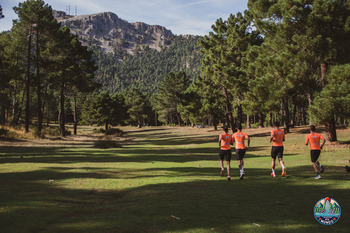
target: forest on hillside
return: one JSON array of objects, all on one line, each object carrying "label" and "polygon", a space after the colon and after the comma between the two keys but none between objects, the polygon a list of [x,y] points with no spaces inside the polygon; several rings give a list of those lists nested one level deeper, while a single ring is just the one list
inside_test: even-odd
[{"label": "forest on hillside", "polygon": [[112,53],[105,53],[97,46],[92,45],[91,48],[94,52],[94,59],[98,68],[96,72],[97,81],[101,84],[100,91],[106,91],[112,94],[125,91],[131,88],[136,88],[144,92],[154,93],[161,82],[168,73],[173,72],[183,71],[194,80],[200,73],[201,60],[203,56],[200,52],[198,44],[198,40],[201,36],[183,36],[181,35],[168,38],[168,45],[163,47],[160,52],[154,49],[147,47],[143,49],[136,48],[133,55],[128,54],[125,50],[116,50]]},{"label": "forest on hillside", "polygon": [[253,0],[248,1],[248,10],[213,22],[212,31],[204,37],[175,37],[159,52],[146,48],[142,50],[135,47],[134,56],[118,51],[103,53],[95,46],[89,48],[81,44],[78,37],[71,34],[69,28],[61,27],[53,16],[51,7],[41,0],[26,0],[13,9],[19,15],[10,32],[1,32],[0,37],[1,125],[24,126],[28,133],[31,125],[37,135],[41,135],[44,119],[48,124],[58,121],[61,137],[66,135],[65,122],[74,123],[75,129],[79,124],[104,125],[107,131],[111,126],[128,125],[210,125],[216,127],[227,123],[234,132],[237,125],[248,127],[264,127],[272,125],[272,121],[280,121],[287,133],[293,126],[310,124],[325,125],[328,141],[337,141],[336,126],[347,126],[350,118],[350,0],[325,1]]}]

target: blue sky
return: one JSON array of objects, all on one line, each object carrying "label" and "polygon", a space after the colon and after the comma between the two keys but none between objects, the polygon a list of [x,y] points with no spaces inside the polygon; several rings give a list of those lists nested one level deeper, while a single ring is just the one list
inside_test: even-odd
[{"label": "blue sky", "polygon": [[[243,12],[247,7],[248,0],[45,0],[47,4],[51,5],[54,10],[66,11],[66,6],[70,6],[70,13],[74,16],[76,5],[78,15],[99,13],[108,11],[116,14],[121,18],[130,22],[143,22],[152,25],[159,25],[164,26],[175,34],[207,35],[211,31],[211,27],[215,22],[219,18],[227,19],[231,13]],[[12,0],[0,0],[0,4],[3,9],[4,19],[0,19],[0,31],[9,30],[12,26],[12,20],[18,18],[12,8],[22,1]]]}]

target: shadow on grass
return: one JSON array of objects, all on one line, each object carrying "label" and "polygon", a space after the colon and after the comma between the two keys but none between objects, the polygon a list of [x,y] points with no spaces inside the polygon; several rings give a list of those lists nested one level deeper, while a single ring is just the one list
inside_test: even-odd
[{"label": "shadow on grass", "polygon": [[[102,150],[96,149],[73,149],[26,147],[1,147],[0,163],[47,163],[46,167],[33,171],[2,173],[0,164],[0,232],[51,232],[77,233],[84,232],[199,232],[257,232],[270,233],[327,232],[348,233],[349,211],[344,211],[340,220],[336,225],[329,227],[322,226],[315,220],[312,212],[315,204],[320,199],[328,196],[336,199],[344,210],[350,209],[348,184],[339,189],[340,184],[349,183],[349,177],[342,166],[326,166],[326,172],[321,180],[314,180],[313,166],[303,166],[287,167],[287,177],[270,178],[270,169],[249,169],[249,158],[260,157],[251,152],[264,150],[264,146],[247,150],[246,175],[245,180],[238,180],[237,161],[232,162],[232,181],[228,183],[224,177],[219,177],[219,167],[205,167],[206,161],[218,161],[218,148],[205,148],[179,147],[188,144],[210,142],[215,137],[189,137],[183,138],[179,137],[165,138],[162,142],[167,148],[145,148],[135,143],[126,148]],[[171,167],[159,167],[158,162],[175,162]],[[118,168],[119,163],[131,163],[131,168]],[[185,162],[195,162],[192,167],[183,167]],[[138,168],[137,163],[150,163],[144,168]],[[100,163],[112,163],[107,167],[99,167]],[[70,163],[77,163],[83,167],[72,167]],[[147,144],[154,145],[152,140],[146,139]],[[270,159],[266,157],[266,163],[270,163]],[[295,155],[286,153],[286,157]],[[79,183],[90,183],[87,186]]]},{"label": "shadow on grass", "polygon": [[[67,189],[55,183],[33,182],[48,176],[59,177],[64,175],[64,179],[73,178],[78,175],[73,173],[61,174],[59,170],[52,169],[22,173],[0,174],[0,179],[2,186],[0,193],[0,225],[3,232],[85,232],[194,232],[264,232],[268,233],[279,232],[331,232],[348,232],[348,220],[350,216],[349,212],[343,211],[340,221],[331,227],[322,226],[315,220],[312,212],[315,204],[318,200],[327,196],[334,197],[340,204],[344,211],[350,208],[347,189],[334,189],[329,180],[315,180],[311,177],[305,178],[309,184],[301,184],[299,178],[292,173],[305,168],[297,166],[291,170],[291,176],[287,178],[270,178],[265,169],[246,169],[247,177],[243,180],[234,179],[230,182],[221,177],[215,179],[184,182],[176,182],[180,176],[201,177],[212,174],[217,177],[217,169],[211,168],[180,168],[174,167],[167,170],[177,174],[168,177],[167,182],[161,182],[122,190],[114,189],[108,190],[92,189],[86,190],[77,188]],[[89,173],[81,174],[81,178],[97,178],[109,180],[112,186],[114,176]],[[158,173],[160,168],[154,168],[143,171]],[[133,179],[140,178],[136,173]]]}]

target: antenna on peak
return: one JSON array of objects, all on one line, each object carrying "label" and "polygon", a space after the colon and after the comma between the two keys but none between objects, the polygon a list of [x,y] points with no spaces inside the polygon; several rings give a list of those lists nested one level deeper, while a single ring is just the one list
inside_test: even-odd
[{"label": "antenna on peak", "polygon": [[77,5],[75,5],[75,16],[77,16]]}]

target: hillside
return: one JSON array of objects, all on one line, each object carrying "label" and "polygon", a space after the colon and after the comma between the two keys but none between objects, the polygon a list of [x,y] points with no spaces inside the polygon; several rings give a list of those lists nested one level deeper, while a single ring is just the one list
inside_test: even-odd
[{"label": "hillside", "polygon": [[78,36],[83,44],[94,51],[94,56],[98,69],[95,76],[102,85],[101,90],[112,93],[124,91],[134,87],[139,88],[143,91],[152,93],[157,90],[157,86],[170,71],[176,72],[183,70],[194,79],[199,73],[199,69],[201,56],[197,44],[198,36],[193,36],[189,35],[183,36],[174,35],[171,31],[162,26],[156,25],[149,25],[142,22],[131,23],[119,18],[115,13],[107,12],[89,15],[73,16],[66,15],[64,12],[54,11],[54,15],[61,24],[71,29],[72,33]]}]

